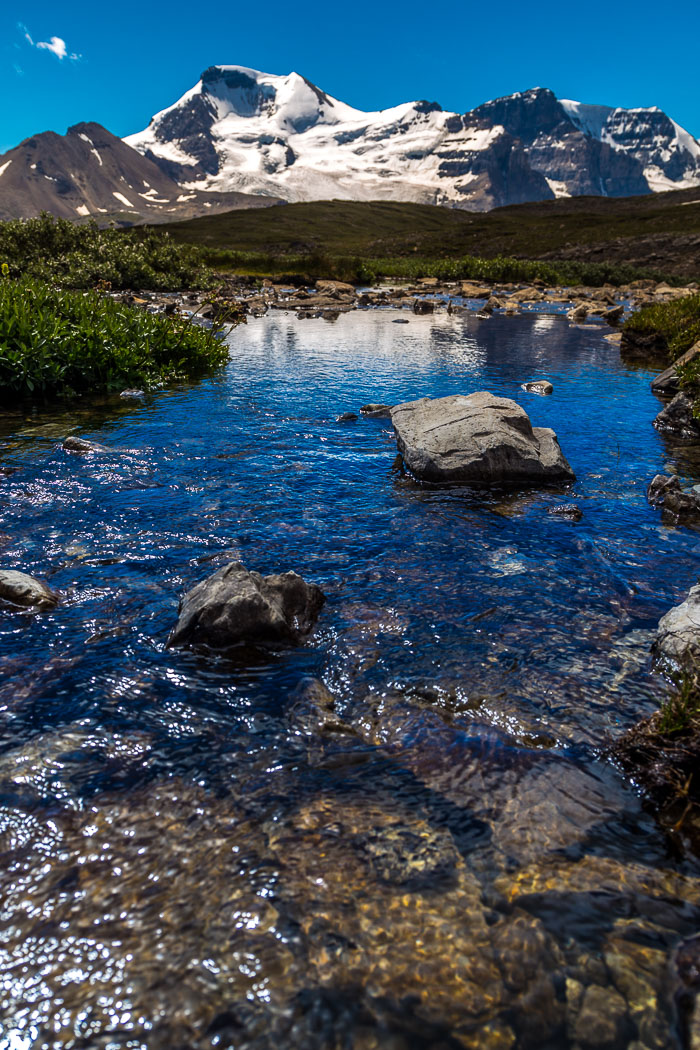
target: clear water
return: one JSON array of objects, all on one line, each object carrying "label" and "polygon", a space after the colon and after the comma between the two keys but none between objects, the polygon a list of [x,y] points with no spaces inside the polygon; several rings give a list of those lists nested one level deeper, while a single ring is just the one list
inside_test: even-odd
[{"label": "clear water", "polygon": [[[271,314],[232,333],[230,367],[212,382],[160,393],[146,404],[120,403],[28,418],[10,415],[0,424],[0,463],[19,469],[0,483],[1,564],[44,577],[63,599],[51,614],[0,610],[0,1050],[46,1047],[392,1047],[681,1047],[686,1039],[673,962],[675,947],[699,928],[700,870],[648,814],[633,788],[599,753],[608,740],[657,706],[665,688],[647,659],[655,625],[695,580],[699,545],[695,532],[663,527],[644,495],[648,479],[671,463],[695,478],[688,451],[670,448],[650,424],[659,406],[649,390],[650,373],[625,369],[601,327],[571,327],[561,315],[406,317],[391,311],[355,311],[331,323]],[[394,469],[395,446],[388,420],[334,421],[364,404],[479,390],[516,398],[537,425],[553,427],[578,479],[570,486],[531,492],[491,493],[418,486]],[[263,573],[293,569],[323,587],[328,599],[312,639],[292,652],[248,653],[245,660],[164,647],[182,592],[232,558]],[[67,455],[60,440],[72,430],[110,447],[103,455]],[[575,501],[584,513],[579,524],[546,514],[549,505]],[[525,394],[520,383],[545,376],[555,385],[552,397]],[[336,697],[332,715],[313,702],[321,681]]]}]

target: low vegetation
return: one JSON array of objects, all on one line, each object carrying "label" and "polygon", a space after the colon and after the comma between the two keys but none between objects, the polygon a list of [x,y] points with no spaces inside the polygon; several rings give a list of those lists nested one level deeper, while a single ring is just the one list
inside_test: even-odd
[{"label": "low vegetation", "polygon": [[428,258],[419,256],[355,257],[312,255],[279,255],[204,248],[204,256],[207,263],[214,268],[248,275],[311,282],[321,277],[369,285],[383,279],[414,281],[424,277],[435,277],[441,280],[491,280],[497,282],[525,282],[541,280],[550,285],[584,284],[599,287],[605,284],[619,285],[643,278],[663,279],[663,274],[622,264],[567,262],[551,262],[502,256],[491,258],[468,256],[457,258]]},{"label": "low vegetation", "polygon": [[621,766],[632,774],[637,782],[660,806],[665,823],[676,830],[685,829],[700,843],[700,695],[700,668],[691,667],[674,677],[669,695],[658,711],[625,733],[612,747],[612,754]]},{"label": "low vegetation", "polygon": [[[634,275],[683,281],[700,278],[700,264],[696,247],[684,246],[686,237],[695,241],[700,230],[700,190],[696,189],[628,198],[579,197],[505,207],[484,214],[436,206],[397,202],[319,201],[221,213],[165,226],[176,241],[197,245],[209,250],[212,264],[262,274],[315,272],[319,264],[345,267],[342,277],[354,277],[347,268],[350,263],[361,280],[365,271],[380,276],[441,276],[434,268],[467,259],[488,260],[502,259],[551,264],[563,280],[588,281],[582,266],[600,267],[609,282],[624,283]],[[326,268],[319,276],[331,275]]]},{"label": "low vegetation", "polygon": [[30,277],[58,284],[65,288],[88,289],[100,284],[115,289],[176,290],[211,287],[214,277],[204,263],[202,254],[196,247],[176,242],[167,232],[153,228],[140,232],[98,228],[95,222],[78,224],[43,213],[39,218],[0,222],[0,262],[5,264],[11,277]]},{"label": "low vegetation", "polygon": [[658,333],[665,341],[668,347],[671,363],[700,339],[700,293],[667,303],[650,305],[644,307],[631,316],[625,325],[625,331],[643,334]]},{"label": "low vegetation", "polygon": [[87,393],[107,393],[135,386],[145,388],[206,375],[224,363],[229,355],[216,329],[207,329],[187,319],[150,314],[91,291],[58,290],[32,278],[10,279],[6,263],[0,285],[0,401],[6,404],[28,399],[38,401]]}]

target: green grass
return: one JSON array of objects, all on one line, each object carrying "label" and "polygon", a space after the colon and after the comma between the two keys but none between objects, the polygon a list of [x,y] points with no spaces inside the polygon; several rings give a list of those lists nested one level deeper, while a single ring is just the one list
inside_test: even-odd
[{"label": "green grass", "polygon": [[177,290],[212,286],[212,276],[197,248],[176,242],[166,232],[152,228],[137,233],[98,228],[95,222],[77,224],[65,219],[57,219],[45,213],[38,218],[0,222],[0,263],[6,264],[12,277],[32,277],[70,288],[87,289],[99,284],[115,289]]},{"label": "green grass", "polygon": [[688,732],[692,730],[696,732],[700,731],[700,682],[698,670],[694,669],[688,669],[676,678],[672,692],[661,707],[656,722],[656,728],[660,734],[667,735]]},{"label": "green grass", "polygon": [[625,324],[624,330],[643,334],[657,332],[664,336],[669,348],[670,361],[674,361],[700,338],[700,293],[668,303],[645,306],[633,315]]},{"label": "green grass", "polygon": [[400,257],[355,257],[312,255],[279,255],[204,248],[204,259],[214,269],[254,276],[312,282],[320,278],[330,278],[360,284],[371,284],[383,279],[415,281],[425,277],[435,277],[441,280],[488,280],[496,282],[519,282],[540,280],[549,285],[586,285],[599,287],[605,284],[620,285],[642,278],[665,279],[662,273],[625,264],[590,263],[571,261],[552,262],[499,256],[492,258],[469,256],[454,258]]},{"label": "green grass", "polygon": [[175,240],[207,248],[212,263],[259,273],[302,273],[304,261],[320,260],[347,267],[348,259],[383,275],[401,259],[418,270],[464,259],[538,261],[566,267],[567,279],[576,279],[576,264],[605,268],[624,283],[624,272],[685,280],[700,276],[700,259],[695,248],[682,248],[683,237],[700,233],[700,189],[620,199],[583,197],[505,207],[484,214],[413,203],[324,201],[222,213],[165,225]]},{"label": "green grass", "polygon": [[128,387],[144,388],[200,377],[220,367],[228,358],[228,350],[217,337],[217,332],[197,325],[188,320],[149,314],[96,293],[58,290],[29,277],[14,281],[6,277],[0,280],[0,401],[6,404],[25,399],[39,401],[82,394],[110,393]]}]

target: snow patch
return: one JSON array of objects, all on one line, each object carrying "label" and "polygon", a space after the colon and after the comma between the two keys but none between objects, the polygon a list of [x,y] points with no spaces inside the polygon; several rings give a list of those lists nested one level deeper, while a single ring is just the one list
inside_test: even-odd
[{"label": "snow patch", "polygon": [[112,195],[120,202],[129,208],[133,208],[133,206],[129,200],[122,194],[116,191],[112,191]]},{"label": "snow patch", "polygon": [[98,149],[93,148],[90,152],[94,155],[99,163],[100,167],[101,165],[102,167],[103,163],[100,153],[96,150]]},{"label": "snow patch", "polygon": [[92,147],[94,144],[90,138],[85,134],[83,133],[79,133],[79,137],[84,141],[87,143]]},{"label": "snow patch", "polygon": [[601,139],[605,125],[611,112],[613,112],[613,107],[580,103],[576,101],[561,99],[560,104],[569,118],[580,130],[596,139]]},{"label": "snow patch", "polygon": [[85,217],[90,215],[90,209],[85,205],[80,205],[76,207],[76,211],[78,215]]},{"label": "snow patch", "polygon": [[4,164],[0,165],[0,176],[2,175],[12,162],[12,158],[9,159],[11,160],[6,161]]},{"label": "snow patch", "polygon": [[546,181],[549,187],[557,198],[561,198],[570,197],[571,195],[566,183],[565,181],[551,179],[545,176]]}]

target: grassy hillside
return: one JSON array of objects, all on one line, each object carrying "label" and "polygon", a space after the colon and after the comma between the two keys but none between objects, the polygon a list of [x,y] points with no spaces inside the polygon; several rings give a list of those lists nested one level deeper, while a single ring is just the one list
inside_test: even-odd
[{"label": "grassy hillside", "polygon": [[250,253],[275,257],[324,256],[353,256],[371,259],[393,257],[457,258],[467,255],[486,257],[509,256],[517,258],[619,263],[689,278],[700,277],[700,188],[631,198],[583,197],[499,208],[487,213],[475,213],[433,206],[394,202],[360,202],[326,201],[278,206],[263,210],[231,212],[165,225],[176,240],[204,246],[210,251],[212,262],[226,263],[225,253]]}]

